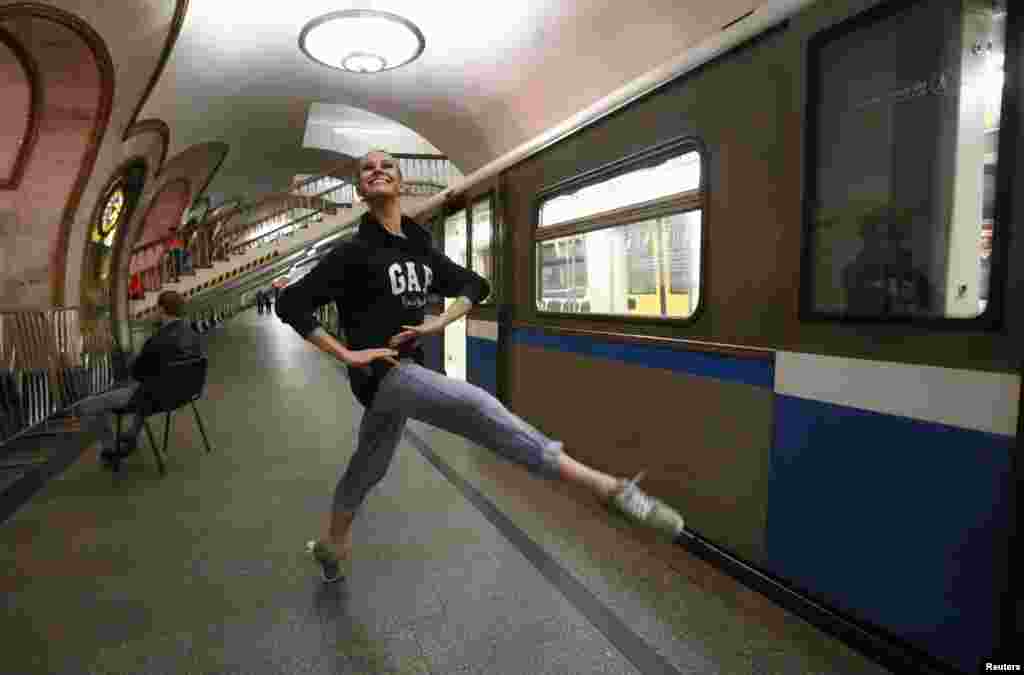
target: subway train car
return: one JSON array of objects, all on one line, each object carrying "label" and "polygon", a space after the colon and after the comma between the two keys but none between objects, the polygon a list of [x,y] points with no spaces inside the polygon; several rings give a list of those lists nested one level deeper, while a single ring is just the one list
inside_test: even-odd
[{"label": "subway train car", "polygon": [[[881,640],[970,673],[1001,640],[1008,645],[1020,636],[1019,586],[1007,560],[1016,528],[1021,374],[1021,247],[1015,234],[1023,185],[1015,164],[1022,144],[1020,96],[1020,16],[1003,3],[928,3],[852,3],[817,3],[755,39],[604,116],[472,187],[433,222],[439,243],[468,225],[470,236],[447,251],[461,262],[469,240],[480,270],[497,269],[498,297],[469,317],[466,339],[447,327],[446,365],[466,341],[467,379],[498,392],[515,410],[570,444],[586,460],[620,471],[647,466],[650,486],[685,513],[704,550],[780,600],[799,593],[804,610],[854,639]],[[490,241],[481,242],[472,225],[482,220]]]},{"label": "subway train car", "polygon": [[[684,513],[687,528],[671,554],[700,557],[895,672],[972,673],[999,658],[1023,658],[1019,498],[1024,305],[1024,170],[1024,3],[1007,0],[790,0],[730,3],[744,10],[705,41],[682,44],[670,65],[587,92],[589,105],[561,123],[528,124],[562,93],[542,86],[556,56],[516,66],[516,75],[476,83],[458,68],[505,58],[497,44],[426,45],[410,59],[456,55],[466,61],[395,73],[386,85],[364,84],[388,69],[382,57],[353,52],[344,81],[273,71],[276,96],[314,103],[280,116],[307,119],[302,156],[293,163],[282,147],[300,136],[296,127],[277,137],[258,105],[233,138],[233,147],[263,143],[259,152],[225,162],[229,146],[198,124],[181,63],[172,55],[203,42],[231,12],[191,0],[208,34],[188,23],[184,1],[163,21],[188,38],[162,51],[154,79],[139,100],[113,106],[123,126],[107,131],[148,161],[144,192],[128,195],[102,131],[92,133],[90,163],[101,145],[107,174],[65,181],[91,214],[47,210],[47,222],[60,223],[41,270],[50,270],[53,291],[39,291],[33,304],[76,304],[68,298],[110,298],[109,349],[130,321],[153,315],[155,293],[129,300],[128,270],[160,241],[163,214],[179,214],[206,191],[218,194],[195,229],[197,272],[172,286],[196,303],[220,284],[254,275],[288,274],[281,261],[306,247],[312,254],[291,266],[292,283],[324,259],[323,238],[342,243],[365,206],[359,201],[272,242],[245,230],[243,183],[286,204],[293,176],[350,176],[351,160],[373,148],[393,150],[414,186],[402,203],[448,257],[488,279],[492,294],[426,346],[428,366],[480,386],[586,463],[618,476],[645,469],[643,488]],[[32,3],[0,3],[0,54],[25,61],[15,41],[59,10]],[[259,34],[237,30],[211,48],[210,79],[233,49],[269,69],[274,47],[255,55]],[[224,85],[223,102],[208,103],[210,121],[258,98],[256,80]],[[94,220],[112,223],[93,244],[110,247],[102,274],[71,236]],[[630,46],[609,38],[582,57],[594,72],[629,56]],[[660,12],[706,4],[663,2],[637,19],[663,41]],[[560,15],[515,45],[544,46]],[[285,45],[301,60],[317,19]],[[317,100],[350,103],[343,117],[329,119]],[[407,125],[389,136],[374,126],[386,115]],[[161,287],[159,265],[142,270],[149,291]],[[166,160],[177,119],[187,140]],[[114,73],[110,55],[94,48],[99,73]],[[334,305],[319,308],[319,320],[338,326]],[[96,116],[111,115],[111,94],[95,103]],[[451,301],[432,296],[429,313],[439,315]],[[61,1],[59,12],[86,12],[83,3]],[[27,298],[39,284],[28,277],[16,290]],[[259,366],[291,353],[279,344]],[[560,9],[589,11],[601,3],[581,2]],[[115,194],[129,211],[109,211]],[[64,24],[92,36],[78,18]],[[460,100],[486,90],[494,99]],[[67,73],[80,61],[64,55]]]}]

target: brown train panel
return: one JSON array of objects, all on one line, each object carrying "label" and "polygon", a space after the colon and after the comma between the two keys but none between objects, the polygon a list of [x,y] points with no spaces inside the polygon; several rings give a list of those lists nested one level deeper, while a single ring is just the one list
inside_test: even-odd
[{"label": "brown train panel", "polygon": [[[502,174],[502,219],[508,231],[505,297],[513,304],[513,320],[605,331],[623,330],[622,322],[548,317],[536,314],[530,294],[530,259],[537,194],[547,186],[677,137],[690,135],[701,139],[707,151],[708,210],[704,219],[707,240],[704,261],[703,310],[693,322],[679,325],[630,323],[628,332],[803,352],[1002,372],[1017,372],[1020,335],[1012,338],[1008,331],[949,329],[910,323],[871,324],[834,321],[808,321],[798,318],[801,277],[803,135],[806,42],[816,33],[874,3],[857,2],[838,7],[838,3],[822,3],[794,18],[787,28],[769,34],[736,51],[706,65],[515,166]],[[1007,297],[1007,308],[1014,307],[1013,297]]]},{"label": "brown train panel", "polygon": [[519,344],[509,347],[508,394],[516,413],[536,423],[547,435],[565,442],[567,453],[616,475],[630,475],[645,469],[644,487],[686,513],[688,524],[750,561],[763,562],[767,498],[767,465],[772,436],[773,393],[771,389]]}]

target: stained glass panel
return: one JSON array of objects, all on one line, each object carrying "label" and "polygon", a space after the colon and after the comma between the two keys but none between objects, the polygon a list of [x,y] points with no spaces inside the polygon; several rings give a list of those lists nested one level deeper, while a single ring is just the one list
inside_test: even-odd
[{"label": "stained glass panel", "polygon": [[107,247],[111,247],[116,233],[117,226],[124,210],[125,200],[123,188],[119,186],[111,192],[105,205],[99,222],[94,228],[91,238],[93,242],[99,243]]}]

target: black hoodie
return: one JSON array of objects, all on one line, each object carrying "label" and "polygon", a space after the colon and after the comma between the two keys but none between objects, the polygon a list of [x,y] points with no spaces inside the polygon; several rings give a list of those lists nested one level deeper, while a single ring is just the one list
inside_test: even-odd
[{"label": "black hoodie", "polygon": [[[467,296],[475,305],[490,295],[490,286],[484,278],[458,265],[432,247],[429,233],[408,217],[403,216],[401,225],[405,238],[390,234],[370,212],[361,217],[357,235],[337,246],[307,275],[281,292],[276,307],[277,315],[305,338],[319,325],[313,315],[315,309],[329,302],[337,302],[348,349],[387,348],[389,339],[403,330],[402,325],[422,324],[428,293],[451,297]],[[369,372],[349,367],[351,386],[358,400],[369,409],[380,381],[391,367],[385,360],[375,360]],[[412,356],[419,365],[423,363],[423,349],[415,340],[404,343],[399,349],[400,358]]]}]

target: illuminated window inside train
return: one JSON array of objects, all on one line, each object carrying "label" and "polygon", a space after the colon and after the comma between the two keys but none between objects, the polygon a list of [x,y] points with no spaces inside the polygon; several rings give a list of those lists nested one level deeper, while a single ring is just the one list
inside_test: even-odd
[{"label": "illuminated window inside train", "polygon": [[592,216],[596,214],[643,203],[677,193],[699,189],[701,174],[700,156],[695,150],[678,156],[665,159],[653,166],[638,168],[617,176],[544,201],[540,209],[539,226],[545,227]]},{"label": "illuminated window inside train", "polygon": [[692,314],[698,303],[701,230],[701,210],[691,211],[648,220],[626,226],[612,227],[543,242],[539,247],[538,309],[545,311],[673,318],[685,318]]},{"label": "illuminated window inside train", "polygon": [[492,226],[492,203],[490,197],[486,197],[473,204],[470,213],[470,226],[472,241],[471,269],[489,281],[492,289],[492,294],[483,302],[494,302],[495,283],[494,266],[495,257],[492,248],[493,231]]},{"label": "illuminated window inside train", "polygon": [[951,12],[949,0],[929,0],[900,6],[868,23],[842,24],[814,38],[810,48],[813,97],[809,100],[808,204],[809,252],[803,277],[809,288],[804,300],[813,314],[849,319],[974,318],[984,313],[989,301],[991,252],[1003,229],[996,220],[996,185],[999,168],[998,142],[1004,91],[1006,0],[960,0]]},{"label": "illuminated window inside train", "polygon": [[639,168],[627,166],[620,174],[540,200],[537,235],[536,274],[537,310],[544,312],[673,319],[686,319],[696,311],[700,297],[702,224],[702,195],[700,189],[700,155],[689,145],[676,144],[676,149],[638,160]]}]

